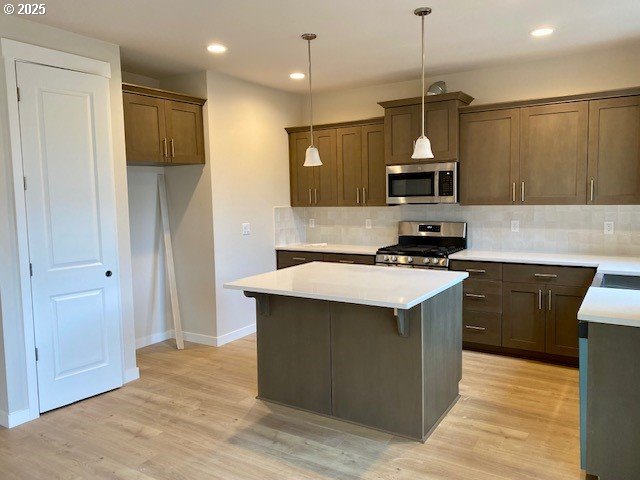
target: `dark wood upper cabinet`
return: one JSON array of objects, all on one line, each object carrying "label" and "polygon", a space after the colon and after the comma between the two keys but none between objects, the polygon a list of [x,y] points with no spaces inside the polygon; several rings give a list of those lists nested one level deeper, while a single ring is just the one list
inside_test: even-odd
[{"label": "dark wood upper cabinet", "polygon": [[502,347],[514,348],[540,352],[545,352],[545,299],[544,286],[525,283],[513,283],[503,282],[503,310],[502,333]]},{"label": "dark wood upper cabinet", "polygon": [[583,287],[557,286],[547,286],[546,299],[547,303],[546,324],[546,353],[570,356],[578,356],[578,326],[577,313],[586,294],[587,288]]},{"label": "dark wood upper cabinet", "polygon": [[366,206],[382,206],[386,205],[386,169],[384,153],[384,126],[381,122],[377,124],[365,125],[362,128],[362,169],[363,186],[364,190],[363,195],[363,204]]},{"label": "dark wood upper cabinet", "polygon": [[205,164],[205,159],[203,133],[203,119],[201,107],[198,105],[173,101],[166,101],[165,106],[166,129],[169,145],[168,145],[171,163],[178,165]]},{"label": "dark wood upper cabinet", "polygon": [[127,163],[141,165],[150,164],[155,165],[166,163],[168,149],[165,133],[165,104],[164,100],[157,98],[128,93],[123,93],[124,109],[126,154]]},{"label": "dark wood upper cabinet", "polygon": [[640,204],[640,96],[616,98],[591,101],[589,105],[589,119],[588,202],[595,204]]},{"label": "dark wood upper cabinet", "polygon": [[123,93],[127,165],[158,165],[163,166],[178,165],[204,164],[205,160],[202,106],[206,100],[173,92],[123,83]]},{"label": "dark wood upper cabinet", "polygon": [[[428,96],[425,100],[425,132],[431,143],[434,156],[433,161],[452,161],[458,158],[459,108],[469,104],[474,99],[463,92],[453,92],[440,95]],[[411,158],[415,140],[421,135],[421,97],[383,102],[378,103],[385,109],[385,161],[387,165],[414,163],[418,161]]]},{"label": "dark wood upper cabinet", "polygon": [[306,132],[296,132],[289,135],[290,176],[291,202],[291,206],[310,206],[313,204],[314,172],[312,167],[303,167],[306,150],[310,144],[310,135],[308,131]]},{"label": "dark wood upper cabinet", "polygon": [[521,201],[526,204],[585,204],[587,192],[586,180],[588,135],[588,101],[526,107],[521,110],[520,174],[520,191]]},{"label": "dark wood upper cabinet", "polygon": [[520,165],[519,152],[520,128],[519,123],[520,109],[506,109],[502,110],[462,114],[460,118],[460,181],[461,203],[472,205],[502,205],[516,202],[516,185],[519,180],[519,171]]},{"label": "dark wood upper cabinet", "polygon": [[289,135],[291,202],[291,206],[339,206],[386,205],[386,173],[384,159],[383,118],[373,119],[318,126],[314,127],[314,144],[318,148],[323,165],[318,167],[303,167],[306,149],[310,144],[308,127],[291,127],[286,129]]}]

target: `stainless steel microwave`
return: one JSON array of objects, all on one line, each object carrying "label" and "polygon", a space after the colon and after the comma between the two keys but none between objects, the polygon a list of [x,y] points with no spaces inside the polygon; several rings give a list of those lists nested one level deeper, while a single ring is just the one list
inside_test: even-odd
[{"label": "stainless steel microwave", "polygon": [[436,163],[427,163],[408,165],[395,165],[386,167],[386,173],[387,205],[409,204],[458,203],[458,195],[457,173],[458,169],[457,162],[440,162]]}]

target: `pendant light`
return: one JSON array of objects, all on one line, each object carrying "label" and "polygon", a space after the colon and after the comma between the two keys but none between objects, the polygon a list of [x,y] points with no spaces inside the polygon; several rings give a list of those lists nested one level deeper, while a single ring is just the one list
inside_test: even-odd
[{"label": "pendant light", "polygon": [[432,9],[428,7],[422,7],[414,10],[414,14],[421,17],[422,27],[422,39],[421,43],[422,59],[422,113],[421,118],[422,126],[421,135],[415,143],[412,159],[429,159],[434,158],[431,147],[431,143],[425,134],[425,49],[424,51],[425,36],[424,32],[425,16],[429,15],[432,11]]},{"label": "pendant light", "polygon": [[322,166],[322,161],[321,161],[318,149],[314,146],[313,131],[313,112],[312,89],[311,55],[311,51],[310,42],[317,37],[316,34],[310,33],[306,33],[301,36],[301,38],[308,42],[308,69],[309,91],[309,103],[310,125],[310,145],[307,149],[305,155],[305,161],[303,166],[310,167]]}]

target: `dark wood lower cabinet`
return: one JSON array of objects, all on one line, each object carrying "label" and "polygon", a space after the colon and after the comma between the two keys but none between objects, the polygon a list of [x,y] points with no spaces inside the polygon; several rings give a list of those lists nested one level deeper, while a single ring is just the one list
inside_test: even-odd
[{"label": "dark wood lower cabinet", "polygon": [[511,283],[505,282],[503,286],[503,315],[502,346],[540,352],[545,352],[545,321],[544,296],[542,287],[534,284],[518,283]]},{"label": "dark wood lower cabinet", "polygon": [[547,293],[546,336],[546,353],[571,356],[578,356],[578,330],[577,313],[586,294],[587,288],[582,287],[550,286]]},{"label": "dark wood lower cabinet", "polygon": [[371,265],[375,264],[375,255],[348,254],[328,253],[300,251],[282,251],[277,251],[277,268],[279,269],[316,261],[333,262],[337,263]]}]

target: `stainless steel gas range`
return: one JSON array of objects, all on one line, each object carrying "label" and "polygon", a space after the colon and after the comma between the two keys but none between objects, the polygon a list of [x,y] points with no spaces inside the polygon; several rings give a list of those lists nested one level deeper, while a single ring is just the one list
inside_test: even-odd
[{"label": "stainless steel gas range", "polygon": [[398,231],[399,235],[398,244],[378,249],[376,256],[376,265],[380,265],[413,268],[448,269],[449,263],[449,255],[465,249],[467,244],[467,224],[463,222],[410,222],[404,221],[399,223]]}]

